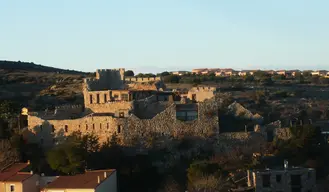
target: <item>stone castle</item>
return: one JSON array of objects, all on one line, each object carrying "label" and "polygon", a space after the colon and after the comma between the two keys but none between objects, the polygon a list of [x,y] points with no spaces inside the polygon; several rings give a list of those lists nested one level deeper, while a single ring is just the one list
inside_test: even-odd
[{"label": "stone castle", "polygon": [[21,113],[26,119],[26,127],[24,135],[31,142],[37,142],[46,147],[50,147],[64,139],[68,135],[79,130],[82,134],[92,133],[98,136],[101,142],[108,141],[115,133],[122,145],[135,145],[154,135],[158,137],[169,138],[187,136],[195,136],[207,138],[219,135],[219,123],[218,114],[219,102],[215,99],[216,88],[206,87],[193,88],[186,94],[178,95],[171,91],[166,91],[161,77],[138,78],[134,77],[124,77],[125,69],[120,69],[106,69],[96,70],[96,78],[85,78],[82,86],[84,99],[84,106],[60,106],[51,111],[31,112],[24,108]]}]

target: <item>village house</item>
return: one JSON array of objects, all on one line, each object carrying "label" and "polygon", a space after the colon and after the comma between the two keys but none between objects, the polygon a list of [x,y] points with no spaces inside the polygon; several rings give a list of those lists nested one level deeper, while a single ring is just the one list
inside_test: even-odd
[{"label": "village house", "polygon": [[179,75],[180,76],[190,73],[189,71],[175,71],[171,73],[174,75]]},{"label": "village house", "polygon": [[286,161],[285,169],[271,169],[259,170],[247,171],[248,187],[254,187],[255,192],[260,192],[283,191],[292,191],[290,192],[299,191],[306,191],[315,192],[317,191],[316,184],[316,174],[314,169],[293,167],[289,168]]},{"label": "village house", "polygon": [[201,68],[199,69],[192,69],[192,73],[195,74],[201,74],[201,72],[209,70],[206,68]]},{"label": "village house", "polygon": [[319,70],[317,71],[313,71],[311,72],[312,76],[320,76],[324,77],[328,75],[328,71],[324,70]]},{"label": "village house", "polygon": [[117,192],[117,174],[116,170],[97,170],[93,171],[86,171],[85,173],[72,176],[60,176],[56,179],[44,187],[40,192],[106,192],[104,191],[113,192]]},{"label": "village house", "polygon": [[12,164],[0,171],[0,191],[3,192],[39,192],[39,175],[35,174],[31,171],[30,163],[29,162],[27,163],[18,163]]}]

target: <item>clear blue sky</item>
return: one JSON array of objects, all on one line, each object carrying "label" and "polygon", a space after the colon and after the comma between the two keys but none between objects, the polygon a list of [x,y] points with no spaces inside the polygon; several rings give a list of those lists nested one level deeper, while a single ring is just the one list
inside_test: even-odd
[{"label": "clear blue sky", "polygon": [[50,66],[87,71],[93,71],[97,68],[115,68],[120,67],[131,68],[146,72],[162,71],[164,67],[170,70],[210,67],[220,67],[240,69],[258,68],[263,69],[322,69],[329,69],[329,0],[161,0],[22,0],[0,0],[0,60],[29,61]]}]

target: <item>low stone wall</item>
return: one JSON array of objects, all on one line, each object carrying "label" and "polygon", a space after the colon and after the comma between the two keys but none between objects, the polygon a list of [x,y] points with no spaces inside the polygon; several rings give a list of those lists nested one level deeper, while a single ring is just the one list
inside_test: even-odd
[{"label": "low stone wall", "polygon": [[282,140],[287,140],[291,138],[292,136],[292,135],[289,128],[278,128],[274,129],[274,135],[277,139]]},{"label": "low stone wall", "polygon": [[219,134],[217,146],[216,147],[218,152],[227,152],[232,150],[233,149],[237,149],[241,150],[241,152],[245,153],[249,153],[258,152],[262,150],[263,145],[267,144],[266,143],[266,137],[264,134],[257,132],[225,132],[227,133],[223,133]]}]

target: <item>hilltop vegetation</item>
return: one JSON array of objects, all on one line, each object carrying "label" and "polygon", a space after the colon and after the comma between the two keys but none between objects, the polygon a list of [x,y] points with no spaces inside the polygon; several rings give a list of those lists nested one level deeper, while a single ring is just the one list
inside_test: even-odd
[{"label": "hilltop vegetation", "polygon": [[61,69],[35,64],[34,63],[7,61],[0,61],[0,100],[9,100],[15,102],[21,107],[28,106],[34,109],[43,109],[46,107],[52,107],[56,105],[72,102],[82,103],[81,85],[82,79],[90,74],[78,71]]}]

